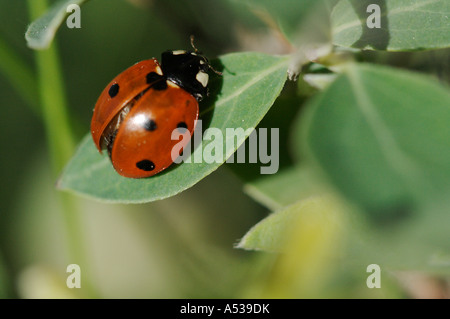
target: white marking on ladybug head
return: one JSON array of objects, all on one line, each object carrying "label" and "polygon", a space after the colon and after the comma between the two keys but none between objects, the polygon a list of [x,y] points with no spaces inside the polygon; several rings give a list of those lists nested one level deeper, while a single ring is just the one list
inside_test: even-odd
[{"label": "white marking on ladybug head", "polygon": [[162,75],[163,75],[163,73],[160,67],[160,66],[157,65],[155,68],[157,74]]},{"label": "white marking on ladybug head", "polygon": [[176,50],[172,51],[173,56],[174,55],[179,55],[184,54],[187,52],[184,50]]},{"label": "white marking on ladybug head", "polygon": [[206,87],[208,83],[209,79],[209,75],[206,73],[201,71],[197,73],[196,78],[197,81],[200,82],[203,87]]}]

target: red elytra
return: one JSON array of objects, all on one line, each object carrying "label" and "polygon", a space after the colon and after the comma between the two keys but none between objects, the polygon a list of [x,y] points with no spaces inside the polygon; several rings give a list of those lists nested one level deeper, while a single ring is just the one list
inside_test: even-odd
[{"label": "red elytra", "polygon": [[182,150],[187,144],[190,138],[185,138],[181,140],[172,140],[172,131],[186,129],[185,134],[192,135],[198,118],[199,108],[197,99],[190,93],[162,77],[162,70],[156,58],[137,63],[120,74],[109,83],[101,94],[96,104],[91,124],[91,131],[94,142],[100,153],[106,146],[114,167],[119,174],[126,177],[137,178],[150,177],[169,167],[173,162],[172,149],[179,142]]},{"label": "red elytra", "polygon": [[[154,59],[142,61],[137,63],[121,73],[110,82],[102,92],[95,106],[91,123],[91,133],[95,144],[101,153],[101,141],[100,141],[105,129],[115,116],[130,102],[140,93],[150,85],[146,81],[146,75],[151,72],[156,72],[158,68],[160,68],[158,61]],[[119,90],[116,96],[112,98],[108,93],[112,85],[119,84]]]}]

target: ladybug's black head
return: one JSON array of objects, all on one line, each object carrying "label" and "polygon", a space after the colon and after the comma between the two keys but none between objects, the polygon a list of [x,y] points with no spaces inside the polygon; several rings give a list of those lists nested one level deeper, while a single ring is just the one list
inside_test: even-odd
[{"label": "ladybug's black head", "polygon": [[176,84],[190,93],[199,101],[203,98],[208,95],[208,89],[207,87],[209,79],[207,71],[209,70],[210,66],[207,58],[196,52],[181,50],[177,50],[173,51],[167,51],[162,53],[161,62],[161,67],[166,78]]}]

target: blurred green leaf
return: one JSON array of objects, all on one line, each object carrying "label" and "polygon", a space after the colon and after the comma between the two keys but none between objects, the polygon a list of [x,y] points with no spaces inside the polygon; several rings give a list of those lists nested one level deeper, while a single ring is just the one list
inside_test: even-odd
[{"label": "blurred green leaf", "polygon": [[417,204],[431,202],[435,197],[445,196],[450,190],[450,91],[432,79],[410,72],[372,65],[356,64],[348,67],[346,71],[319,96],[310,103],[308,111],[298,122],[296,135],[298,139],[296,143],[297,150],[306,154],[319,166],[338,190],[348,198],[373,213],[379,214],[398,213],[401,217]]},{"label": "blurred green leaf", "polygon": [[[367,49],[397,51],[444,48],[450,46],[450,2],[446,0],[341,0],[335,7],[331,15],[332,25],[333,43],[340,46]],[[372,13],[366,13],[369,4],[378,4],[381,12],[380,28],[368,28],[366,23],[367,19]]]},{"label": "blurred green leaf", "polygon": [[[391,247],[378,232],[378,237],[368,237],[369,230],[361,215],[356,215],[354,210],[347,206],[338,198],[332,195],[312,196],[299,201],[288,207],[273,213],[251,228],[237,246],[239,248],[283,253],[277,254],[269,275],[260,284],[258,297],[263,298],[333,298],[351,297],[366,298],[400,297],[399,292],[392,285],[389,276],[383,276],[382,289],[367,289],[366,282],[367,275],[366,268],[370,263],[380,263],[383,270],[396,269],[388,266],[399,264],[390,263],[390,258],[398,262],[405,255],[395,247],[396,251],[395,257],[390,252]],[[422,251],[415,256],[414,264],[423,256]],[[424,258],[421,265],[427,264],[430,259]],[[369,238],[375,240],[368,242]]]},{"label": "blurred green leaf", "polygon": [[298,167],[294,166],[289,168],[284,169],[275,174],[266,176],[262,175],[259,179],[253,181],[245,184],[244,191],[257,201],[272,210],[278,210],[295,203],[300,200],[305,199],[311,196],[323,193],[323,187],[321,187],[316,176],[309,167],[303,166]]},{"label": "blurred green leaf", "polygon": [[[226,136],[226,128],[241,128],[245,130],[256,126],[272,105],[279,94],[286,79],[286,73],[289,56],[273,56],[256,53],[239,53],[226,55],[220,58],[220,63],[225,71],[223,77],[214,77],[211,83],[211,91],[216,93],[211,95],[211,100],[202,105],[200,109],[200,117],[203,121],[203,130],[206,126],[217,128]],[[130,179],[119,176],[114,170],[106,154],[101,156],[95,148],[90,136],[86,136],[75,155],[66,168],[58,184],[58,188],[70,190],[96,198],[112,202],[123,202],[132,203],[147,202],[161,199],[172,196],[190,187],[218,168],[223,162],[209,164],[205,162],[199,163],[183,163],[148,179]],[[224,140],[223,161],[230,157],[239,146],[243,143],[247,135],[237,138],[235,143],[230,143]],[[202,152],[212,141],[203,140],[190,157],[197,158],[196,152]]]},{"label": "blurred green leaf", "polygon": [[276,22],[285,35],[291,35],[297,31],[298,26],[301,22],[303,17],[307,15],[308,11],[317,3],[317,0],[304,0],[300,1],[296,0],[283,0],[279,1],[263,0],[246,0],[238,2],[247,5],[249,9],[267,23],[270,23],[269,18],[273,19],[273,22]]},{"label": "blurred green leaf", "polygon": [[297,298],[323,295],[323,290],[329,282],[329,278],[335,274],[339,267],[339,259],[342,255],[346,235],[345,230],[346,218],[338,202],[332,196],[315,196],[298,202],[283,210],[273,213],[252,228],[239,243],[236,247],[251,250],[262,250],[272,252],[284,252],[279,254],[270,274],[270,278],[262,284],[261,298]]},{"label": "blurred green leaf", "polygon": [[316,42],[323,42],[324,37],[328,41],[329,26],[328,21],[329,9],[336,0],[283,0],[279,1],[265,0],[245,0],[238,3],[243,4],[271,29],[278,30],[295,46],[299,46],[311,41]]},{"label": "blurred green leaf", "polygon": [[386,221],[379,223],[364,219],[362,215],[355,216],[347,227],[350,244],[348,254],[352,257],[347,266],[352,267],[374,263],[392,270],[406,270],[425,271],[431,273],[450,274],[450,241],[448,236],[450,219],[448,212],[449,199],[445,201],[437,201],[431,204],[418,208],[416,213],[405,216],[401,219],[392,218]]},{"label": "blurred green leaf", "polygon": [[76,4],[80,6],[88,0],[60,0],[53,5],[46,13],[29,25],[25,35],[26,40],[29,47],[35,49],[45,49],[49,47],[55,35],[57,30],[65,18],[69,13],[66,11],[68,6],[71,4]]},{"label": "blurred green leaf", "polygon": [[331,196],[310,196],[312,197],[301,200],[286,208],[271,214],[249,230],[236,246],[238,248],[253,250],[261,250],[273,252],[284,251],[285,248],[293,246],[285,240],[294,240],[298,245],[295,250],[301,250],[301,247],[307,243],[312,243],[316,238],[318,241],[325,240],[326,236],[321,236],[337,227],[341,222],[338,217],[338,209],[340,208]]},{"label": "blurred green leaf", "polygon": [[[448,274],[450,270],[450,242],[448,238],[448,221],[450,216],[447,212],[448,200],[418,213],[399,224],[394,218],[387,223],[375,223],[359,213],[356,209],[330,194],[316,196],[312,195],[280,210],[274,212],[251,228],[239,242],[237,248],[275,252],[284,252],[291,258],[303,260],[321,259],[326,255],[341,256],[333,262],[336,268],[344,267],[352,272],[364,271],[369,264],[376,263],[384,269],[395,270],[420,270],[435,273]],[[309,270],[311,265],[297,261],[296,270],[306,266]],[[335,245],[331,252],[323,247],[329,246],[331,242]],[[312,267],[325,267],[319,263]]]}]

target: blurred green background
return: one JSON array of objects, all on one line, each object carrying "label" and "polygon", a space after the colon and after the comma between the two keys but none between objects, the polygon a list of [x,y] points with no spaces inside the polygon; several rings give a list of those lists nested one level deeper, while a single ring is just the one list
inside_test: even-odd
[{"label": "blurred green background", "polygon": [[[113,205],[59,192],[54,188],[58,175],[53,170],[38,100],[30,103],[4,72],[0,72],[0,107],[2,111],[0,172],[1,186],[0,237],[0,298],[144,298],[337,297],[403,297],[408,295],[391,275],[385,282],[382,290],[367,290],[365,268],[343,269],[341,264],[332,264],[328,258],[321,257],[323,252],[306,252],[289,261],[289,256],[239,250],[232,247],[249,229],[268,214],[269,210],[243,193],[245,171],[252,171],[248,166],[238,168],[225,165],[190,189],[172,198],[143,205]],[[81,29],[68,29],[64,23],[57,33],[56,40],[69,110],[69,119],[77,144],[88,131],[93,108],[101,91],[112,78],[137,61],[159,56],[163,50],[189,48],[189,36],[194,33],[197,47],[211,58],[230,52],[251,50],[277,54],[287,53],[288,48],[266,21],[237,1],[181,0],[159,1],[91,0],[81,7]],[[24,33],[30,21],[26,1],[0,0],[0,47],[9,52],[36,75],[35,53],[25,45]],[[298,112],[303,98],[294,95],[297,84],[288,83],[283,93],[261,125],[268,127],[281,127],[282,167],[290,164],[290,155],[286,146],[290,130],[289,122]],[[407,64],[412,68],[432,70],[430,56],[405,59],[402,54],[386,55],[365,52],[365,60],[378,60],[397,65]],[[82,272],[82,289],[66,288],[66,266],[72,263],[80,264]],[[437,282],[435,292],[441,290],[440,281],[425,279],[425,286]],[[28,90],[37,94],[38,87]],[[71,217],[65,212],[71,206]],[[281,121],[277,113],[286,115]]]}]

